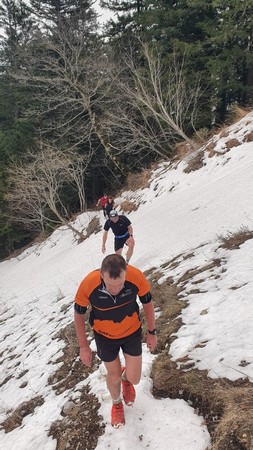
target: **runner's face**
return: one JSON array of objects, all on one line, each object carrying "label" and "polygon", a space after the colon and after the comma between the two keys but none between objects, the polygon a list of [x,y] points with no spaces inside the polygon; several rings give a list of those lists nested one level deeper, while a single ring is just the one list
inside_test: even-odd
[{"label": "runner's face", "polygon": [[104,281],[106,288],[110,294],[115,295],[116,295],[123,289],[125,281],[126,276],[126,272],[123,270],[118,278],[114,279],[115,278],[110,278],[109,273],[106,272],[102,273],[102,277]]}]

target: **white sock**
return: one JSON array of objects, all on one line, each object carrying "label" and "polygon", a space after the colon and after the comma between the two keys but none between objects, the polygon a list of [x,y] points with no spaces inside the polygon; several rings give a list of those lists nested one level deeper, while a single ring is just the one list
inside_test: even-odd
[{"label": "white sock", "polygon": [[122,402],[121,396],[118,396],[120,397],[116,400],[114,400],[112,399],[113,404],[118,404]]},{"label": "white sock", "polygon": [[124,370],[121,377],[123,381],[128,381],[126,377],[126,370]]}]

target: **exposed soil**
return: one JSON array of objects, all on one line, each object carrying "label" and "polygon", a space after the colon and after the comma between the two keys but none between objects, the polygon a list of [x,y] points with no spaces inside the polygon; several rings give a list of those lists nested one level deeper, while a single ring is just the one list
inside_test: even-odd
[{"label": "exposed soil", "polygon": [[[195,410],[199,414],[203,416],[211,436],[212,442],[212,450],[253,450],[253,385],[247,380],[240,379],[234,382],[224,379],[212,380],[207,376],[207,372],[197,370],[187,356],[180,361],[180,370],[175,362],[171,361],[168,351],[169,346],[175,338],[172,334],[181,326],[181,321],[178,317],[181,311],[186,305],[186,301],[181,299],[180,291],[170,278],[162,284],[157,283],[162,274],[152,268],[146,275],[149,279],[156,308],[160,309],[161,313],[157,321],[159,332],[158,346],[156,350],[157,356],[152,368],[151,376],[153,380],[153,395],[157,398],[181,398],[188,402]],[[57,440],[56,450],[92,450],[96,448],[99,438],[104,432],[104,426],[103,419],[98,412],[100,406],[96,397],[90,393],[88,385],[81,388],[78,399],[70,400],[65,404],[61,412],[62,418],[53,423],[48,434]],[[97,359],[93,358],[93,366],[89,369],[80,362],[78,355],[78,346],[74,326],[71,324],[60,331],[56,338],[64,341],[66,345],[63,352],[63,356],[56,361],[57,368],[54,374],[47,380],[58,395],[67,390],[74,389],[78,383],[88,377],[98,364]],[[7,433],[22,425],[22,421],[25,416],[33,413],[34,409],[43,403],[43,398],[37,397],[20,405],[15,411],[9,412],[9,416],[1,425]],[[180,279],[182,284],[198,273],[204,275],[205,271],[210,269],[210,264],[188,272]],[[177,262],[177,257],[170,261],[164,267],[174,266]],[[220,260],[216,260],[211,263],[212,267],[220,264]]]},{"label": "exposed soil", "polygon": [[89,387],[84,387],[81,392],[80,400],[77,402],[71,402],[67,405],[66,412],[62,411],[63,419],[53,423],[50,429],[49,435],[52,435],[57,441],[57,445],[56,450],[67,450],[65,449],[74,450],[92,450],[96,448],[99,436],[101,436],[104,431],[103,418],[98,415],[99,404],[95,396],[89,393]]},{"label": "exposed soil", "polygon": [[[159,330],[159,344],[157,350],[159,354],[153,365],[151,375],[153,382],[153,395],[157,398],[182,398],[195,408],[196,412],[203,416],[212,439],[212,450],[253,450],[253,385],[246,379],[239,379],[234,382],[224,379],[213,380],[207,376],[207,372],[195,369],[189,358],[185,356],[184,361],[180,361],[180,370],[175,362],[171,361],[168,351],[168,347],[175,338],[171,336],[181,325],[181,321],[176,318],[187,302],[180,300],[180,291],[169,278],[162,285],[157,282],[161,275],[156,272],[150,276],[151,288],[156,306],[160,306],[162,313],[156,322]],[[219,260],[215,260],[211,265],[201,267],[191,272],[186,272],[185,279],[181,278],[181,283],[197,274],[203,273],[211,267],[220,265]]]}]

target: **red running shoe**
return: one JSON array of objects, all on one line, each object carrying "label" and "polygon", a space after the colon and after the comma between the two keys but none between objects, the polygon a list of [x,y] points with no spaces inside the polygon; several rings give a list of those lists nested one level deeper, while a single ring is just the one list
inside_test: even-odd
[{"label": "red running shoe", "polygon": [[[122,380],[122,392],[124,401],[128,406],[132,406],[134,403],[136,395],[135,389],[133,385],[133,384],[128,381]],[[122,369],[122,373],[124,372],[125,368],[124,366]]]},{"label": "red running shoe", "polygon": [[124,411],[122,402],[120,402],[120,403],[112,405],[111,416],[111,424],[114,428],[118,428],[121,426],[125,424],[125,422]]}]

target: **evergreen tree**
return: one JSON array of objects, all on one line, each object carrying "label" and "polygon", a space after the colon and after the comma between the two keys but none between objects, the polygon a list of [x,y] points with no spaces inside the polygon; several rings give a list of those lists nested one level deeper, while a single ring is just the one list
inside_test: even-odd
[{"label": "evergreen tree", "polygon": [[[144,0],[138,14],[132,10],[131,17],[131,33],[142,37],[142,40],[155,43],[162,51],[169,67],[171,63],[171,58],[174,53],[187,61],[187,77],[190,84],[195,79],[196,75],[200,77],[204,94],[201,99],[198,127],[208,126],[224,120],[231,105],[237,103],[244,105],[251,102],[252,94],[253,73],[252,52],[252,40],[253,0],[238,1],[234,0],[223,1],[217,0]],[[113,24],[108,33],[114,33],[114,39],[120,39],[122,43],[129,34],[127,26],[123,29],[121,18],[118,22],[118,29],[120,37],[116,35],[117,24]],[[114,2],[108,2],[112,9]]]},{"label": "evergreen tree", "polygon": [[33,136],[33,127],[31,121],[25,118],[22,113],[29,98],[25,87],[18,86],[14,79],[9,76],[9,71],[16,71],[18,64],[18,53],[20,45],[25,45],[29,41],[29,37],[33,24],[31,17],[30,10],[24,2],[3,0],[0,9],[0,24],[2,30],[0,53],[0,57],[1,63],[0,68],[0,209],[1,213],[0,226],[0,257],[4,256],[8,251],[12,250],[17,243],[27,237],[27,233],[10,223],[8,204],[5,200],[5,196],[7,188],[6,183],[6,172],[10,159],[19,155],[26,151],[27,146],[31,144]]},{"label": "evergreen tree", "polygon": [[224,3],[220,0],[214,0],[213,4],[217,12],[217,20],[216,27],[211,30],[209,42],[214,51],[208,63],[216,98],[217,112],[217,117],[223,121],[230,106],[234,104],[246,105],[252,101],[253,88],[253,56],[252,54],[253,0],[246,0],[242,2],[238,2],[234,0],[229,0]]}]

